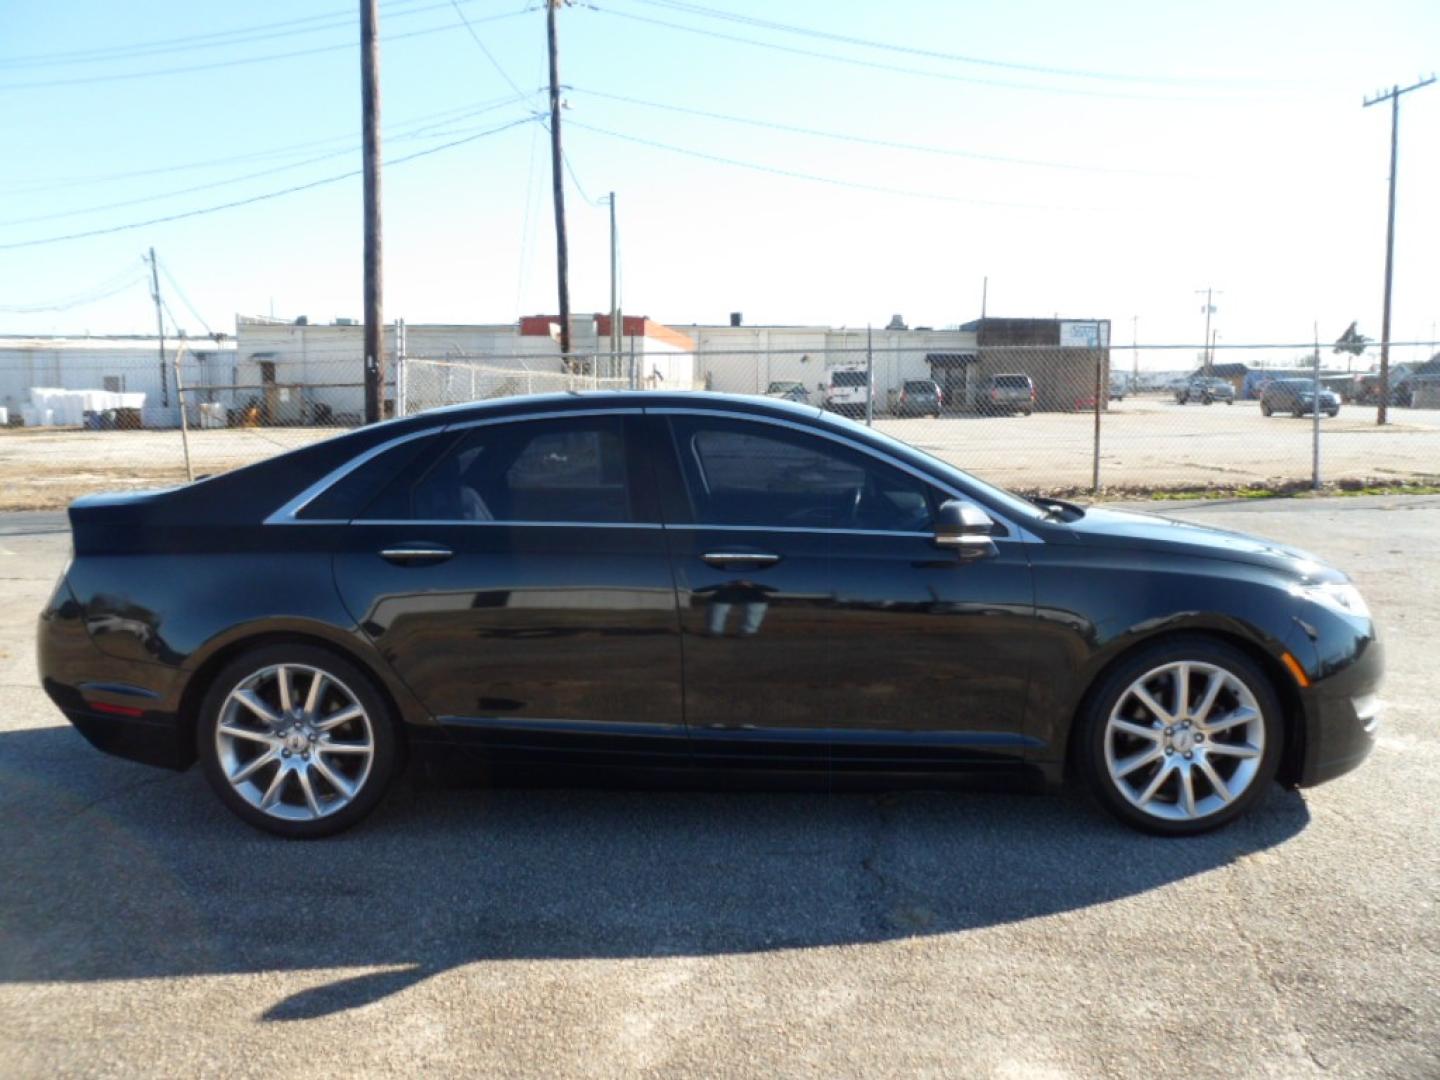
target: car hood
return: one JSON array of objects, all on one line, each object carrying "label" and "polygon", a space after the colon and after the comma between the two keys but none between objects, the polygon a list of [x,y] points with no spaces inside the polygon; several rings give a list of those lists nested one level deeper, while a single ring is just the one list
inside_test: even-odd
[{"label": "car hood", "polygon": [[1119,548],[1141,551],[1156,551],[1239,562],[1265,567],[1299,579],[1313,582],[1346,579],[1344,575],[1308,552],[1286,545],[1237,532],[1214,528],[1143,512],[1091,508],[1079,519],[1068,524],[1067,528],[1075,541],[1087,546]]}]

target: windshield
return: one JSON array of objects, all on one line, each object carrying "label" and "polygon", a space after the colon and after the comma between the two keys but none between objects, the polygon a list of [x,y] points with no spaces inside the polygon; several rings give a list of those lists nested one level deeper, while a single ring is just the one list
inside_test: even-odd
[{"label": "windshield", "polygon": [[994,386],[1010,389],[1028,389],[1030,385],[1030,378],[1025,375],[997,375],[992,380]]},{"label": "windshield", "polygon": [[925,381],[907,381],[904,385],[904,391],[911,393],[933,393],[935,388],[933,384]]},{"label": "windshield", "polygon": [[864,387],[867,383],[866,372],[858,370],[834,371],[831,376],[832,385],[838,387]]},{"label": "windshield", "polygon": [[802,387],[801,383],[793,381],[770,382],[767,393],[773,393],[786,392]]}]

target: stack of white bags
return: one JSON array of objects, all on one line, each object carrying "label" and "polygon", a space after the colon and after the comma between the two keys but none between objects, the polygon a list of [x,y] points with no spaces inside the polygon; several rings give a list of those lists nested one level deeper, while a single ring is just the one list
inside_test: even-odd
[{"label": "stack of white bags", "polygon": [[85,412],[101,412],[117,409],[142,409],[147,395],[143,392],[114,392],[102,390],[77,390],[37,387],[30,390],[31,403],[20,409],[25,426],[78,426],[83,424]]}]

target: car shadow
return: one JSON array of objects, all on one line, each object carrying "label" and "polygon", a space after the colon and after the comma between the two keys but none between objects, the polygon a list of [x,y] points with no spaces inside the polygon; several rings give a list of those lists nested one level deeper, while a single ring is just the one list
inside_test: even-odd
[{"label": "car shadow", "polygon": [[289,842],[259,834],[235,820],[213,799],[197,770],[177,775],[100,756],[66,726],[0,733],[0,824],[5,872],[0,878],[0,982],[13,983],[110,980],[273,971],[363,969],[258,1007],[266,1021],[287,1021],[333,1014],[383,999],[440,972],[480,961],[713,955],[871,943],[922,935],[955,934],[1116,901],[1168,885],[1284,842],[1305,828],[1309,814],[1299,794],[1277,790],[1250,816],[1221,832],[1177,842],[1140,835],[1119,826],[1078,798],[972,791],[879,794],[441,789],[403,781],[370,820],[356,829],[325,841]]}]

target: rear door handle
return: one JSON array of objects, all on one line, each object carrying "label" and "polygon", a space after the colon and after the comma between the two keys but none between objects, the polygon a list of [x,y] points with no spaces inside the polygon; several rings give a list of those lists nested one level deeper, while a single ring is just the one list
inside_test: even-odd
[{"label": "rear door handle", "polygon": [[770,566],[780,561],[781,556],[773,553],[761,552],[719,551],[702,555],[703,561],[710,565],[718,567],[727,567],[732,565],[743,564],[758,566]]},{"label": "rear door handle", "polygon": [[398,565],[432,564],[444,561],[452,557],[453,553],[450,549],[434,545],[411,544],[382,549],[379,553],[382,558]]}]

